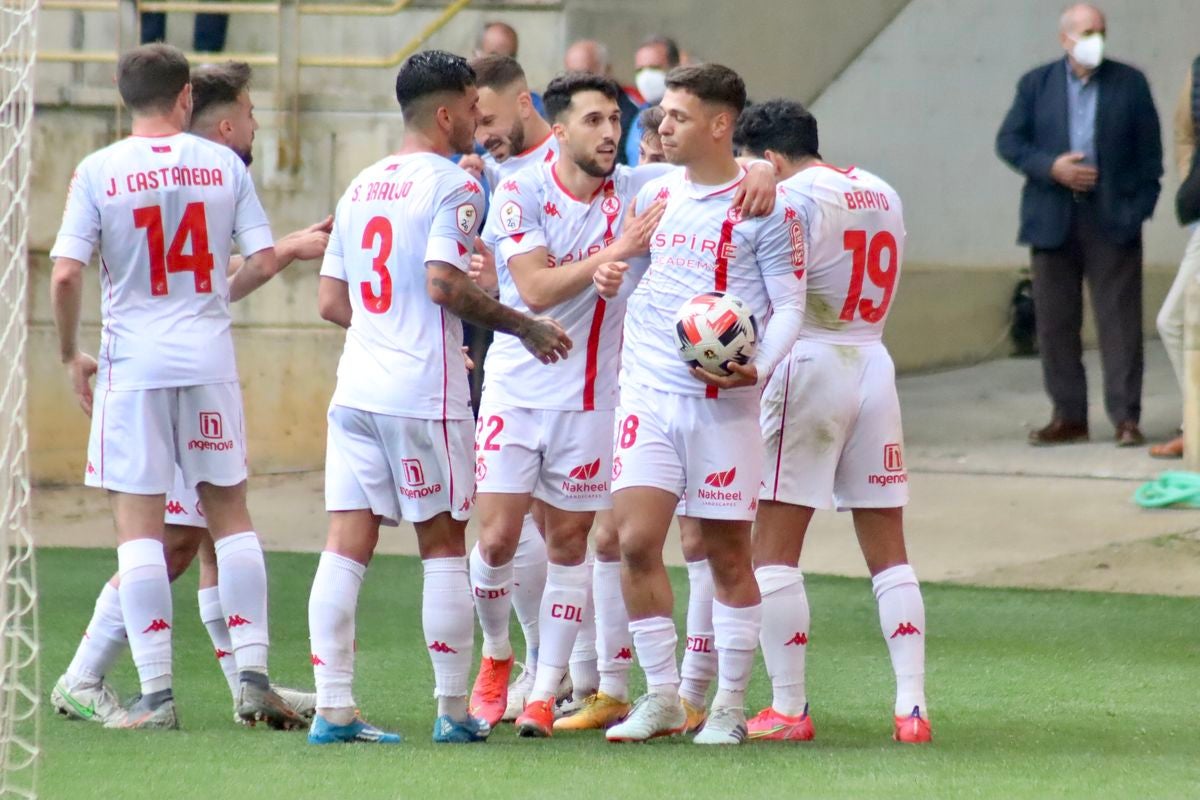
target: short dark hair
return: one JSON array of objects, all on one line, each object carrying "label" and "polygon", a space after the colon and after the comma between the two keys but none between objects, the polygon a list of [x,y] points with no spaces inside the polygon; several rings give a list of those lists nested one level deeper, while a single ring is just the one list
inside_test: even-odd
[{"label": "short dark hair", "polygon": [[655,45],[664,47],[667,53],[668,67],[675,67],[679,65],[681,61],[680,49],[676,41],[670,37],[661,34],[657,34],[649,37],[642,41],[638,49]]},{"label": "short dark hair", "polygon": [[543,95],[543,101],[548,119],[556,120],[569,109],[576,94],[587,91],[597,91],[612,101],[617,102],[621,91],[619,85],[611,78],[590,73],[578,72],[569,72],[554,78],[547,87]]},{"label": "short dark hair", "polygon": [[480,88],[487,88],[498,92],[506,89],[518,81],[527,82],[525,72],[517,60],[511,57],[502,55],[487,55],[472,59],[469,63],[476,76],[476,85]]},{"label": "short dark hair", "polygon": [[161,43],[153,43],[134,48],[121,56],[117,66],[117,82],[120,95],[125,104],[133,113],[168,113],[190,79],[188,62],[182,51],[172,46]]},{"label": "short dark hair", "polygon": [[248,63],[237,61],[228,61],[222,64],[200,66],[191,72],[191,79],[193,98],[193,119],[199,118],[210,109],[236,103],[241,94],[248,88],[252,75],[252,69]]},{"label": "short dark hair", "polygon": [[406,123],[414,121],[421,110],[422,100],[432,95],[446,93],[462,94],[476,82],[474,72],[463,57],[442,50],[429,50],[414,54],[403,63],[396,77],[396,96]]},{"label": "short dark hair", "polygon": [[754,105],[745,110],[739,119],[734,135],[734,144],[759,157],[770,149],[790,159],[809,157],[820,158],[817,120],[800,102],[782,99],[774,99],[766,102]]},{"label": "short dark hair", "polygon": [[642,110],[639,114],[637,119],[642,131],[642,141],[651,135],[656,138],[659,138],[658,129],[661,125],[665,117],[665,112],[660,105],[655,105]]},{"label": "short dark hair", "polygon": [[725,105],[740,113],[746,105],[746,92],[743,80],[735,71],[722,65],[711,63],[677,67],[667,74],[665,80],[666,88],[686,91],[705,102]]}]

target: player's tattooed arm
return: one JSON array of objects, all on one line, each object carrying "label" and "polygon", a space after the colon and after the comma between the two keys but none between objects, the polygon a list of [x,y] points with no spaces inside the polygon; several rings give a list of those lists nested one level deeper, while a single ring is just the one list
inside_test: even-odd
[{"label": "player's tattooed arm", "polygon": [[318,295],[318,308],[320,316],[325,320],[333,323],[343,328],[349,328],[352,318],[352,309],[347,282],[330,276],[322,275],[319,280]]},{"label": "player's tattooed arm", "polygon": [[467,322],[499,332],[517,336],[528,350],[544,363],[554,363],[560,358],[565,358],[573,343],[560,326],[553,320],[542,317],[530,317],[491,298],[472,282],[467,274],[449,264],[433,261],[427,263],[426,289],[431,300]]},{"label": "player's tattooed arm", "polygon": [[78,331],[82,307],[83,276],[84,264],[78,260],[60,257],[55,260],[51,281],[51,298],[60,346],[60,355],[81,408],[89,417],[92,412],[93,395],[90,380],[97,370],[97,362],[93,357],[78,350]]}]

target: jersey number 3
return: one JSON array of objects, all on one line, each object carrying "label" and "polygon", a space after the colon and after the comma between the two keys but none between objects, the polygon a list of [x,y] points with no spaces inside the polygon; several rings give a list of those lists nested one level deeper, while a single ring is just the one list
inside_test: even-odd
[{"label": "jersey number 3", "polygon": [[[214,259],[209,249],[205,208],[201,201],[188,203],[168,250],[166,248],[161,206],[151,206],[133,209],[134,227],[145,229],[146,233],[150,266],[151,296],[166,296],[168,292],[168,273],[193,271],[195,291],[202,294],[212,293],[211,273],[214,266]],[[190,239],[190,253],[183,252]]]},{"label": "jersey number 3", "polygon": [[[844,234],[844,250],[853,252],[852,275],[847,297],[839,317],[843,322],[853,321],[856,311],[866,323],[879,323],[884,317],[892,298],[898,273],[898,257],[897,246],[894,236],[886,230],[880,231],[868,240],[868,233],[863,230],[846,230]],[[883,289],[883,296],[878,305],[871,300],[862,298],[864,276],[869,278],[872,284]],[[888,253],[886,268],[881,264],[884,251]]]},{"label": "jersey number 3", "polygon": [[377,216],[370,219],[364,229],[361,246],[365,250],[374,252],[377,238],[379,241],[378,250],[371,260],[371,268],[379,277],[380,291],[376,294],[371,281],[360,282],[361,297],[366,311],[377,314],[384,314],[391,308],[393,294],[392,277],[387,267],[386,263],[391,254],[393,243],[393,231],[390,221],[385,217]]}]

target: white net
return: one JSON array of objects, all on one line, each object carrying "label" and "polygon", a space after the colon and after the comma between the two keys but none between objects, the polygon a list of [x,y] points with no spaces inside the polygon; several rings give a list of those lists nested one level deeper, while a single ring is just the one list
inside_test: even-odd
[{"label": "white net", "polygon": [[27,241],[29,216],[30,143],[33,107],[33,77],[37,11],[36,0],[0,0],[0,797],[35,797],[39,726],[38,711],[39,686],[37,664],[38,638],[34,552],[29,520],[30,489],[27,457],[25,348],[26,344]]}]

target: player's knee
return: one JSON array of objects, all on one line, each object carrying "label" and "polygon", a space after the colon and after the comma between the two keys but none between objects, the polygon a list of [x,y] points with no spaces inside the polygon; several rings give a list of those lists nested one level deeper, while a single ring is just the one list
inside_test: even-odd
[{"label": "player's knee", "polygon": [[663,563],[661,547],[655,547],[645,538],[632,533],[627,535],[623,533],[620,537],[620,556],[625,568],[634,573],[643,573],[650,572],[662,567]]},{"label": "player's knee", "polygon": [[186,571],[196,556],[196,547],[167,547],[165,553],[169,581],[173,582]]}]

